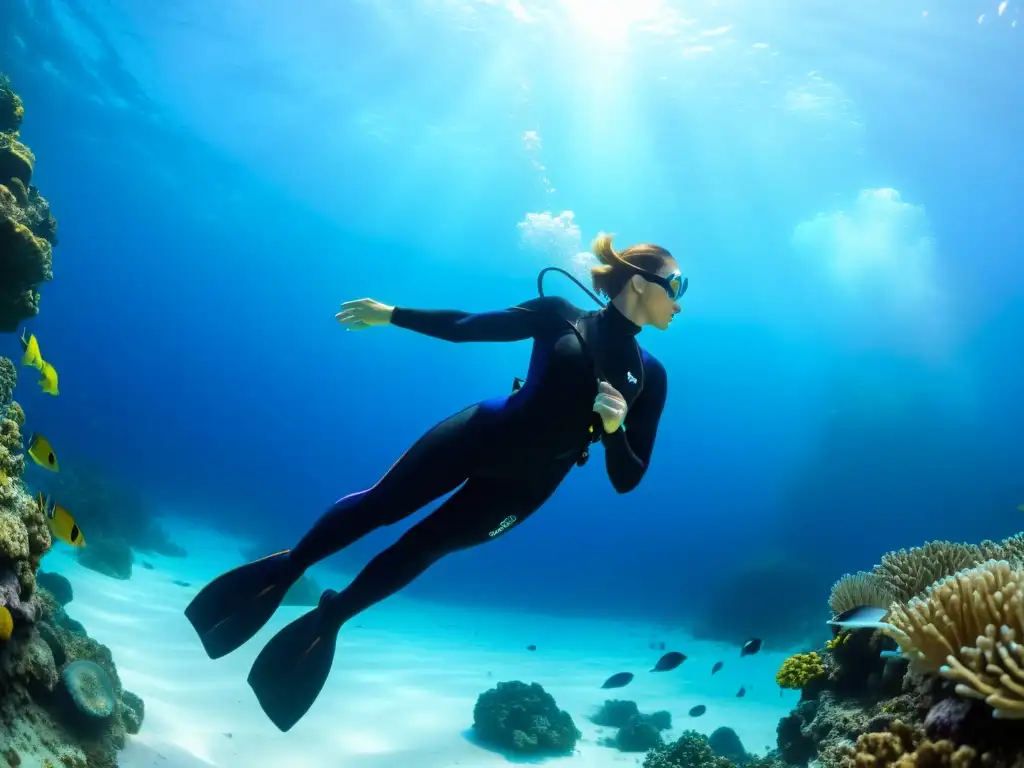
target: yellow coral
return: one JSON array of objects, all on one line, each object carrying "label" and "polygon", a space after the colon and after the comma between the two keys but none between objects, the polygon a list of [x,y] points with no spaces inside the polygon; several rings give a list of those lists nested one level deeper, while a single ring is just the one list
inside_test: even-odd
[{"label": "yellow coral", "polygon": [[802,689],[812,680],[824,675],[825,671],[821,658],[815,651],[803,654],[796,654],[785,660],[776,675],[777,684],[783,688]]},{"label": "yellow coral", "polygon": [[1024,719],[1024,649],[1016,640],[1024,638],[1024,569],[1012,567],[1007,561],[990,560],[976,567],[963,570],[938,582],[904,605],[894,604],[890,610],[889,624],[881,630],[894,638],[919,671],[936,672],[957,683],[955,691],[962,696],[983,700],[993,707],[993,716],[1000,718]]},{"label": "yellow coral", "polygon": [[849,630],[844,632],[841,632],[832,639],[826,642],[826,646],[830,651],[846,643],[852,634]]},{"label": "yellow coral", "polygon": [[13,632],[14,625],[13,620],[10,610],[4,606],[0,606],[0,641],[5,642],[9,640]]}]

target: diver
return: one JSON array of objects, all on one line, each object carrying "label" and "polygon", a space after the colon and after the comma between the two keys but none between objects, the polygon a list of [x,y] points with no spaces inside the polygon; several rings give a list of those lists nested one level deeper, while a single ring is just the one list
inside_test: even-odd
[{"label": "diver", "polygon": [[247,678],[265,712],[280,730],[288,731],[315,702],[331,670],[339,628],[362,611],[401,590],[445,555],[487,542],[519,526],[545,503],[573,467],[587,462],[592,443],[603,442],[607,475],[619,494],[634,490],[647,470],[666,397],[667,378],[664,366],[638,345],[635,337],[645,325],[666,330],[680,309],[678,301],[689,284],[669,250],[642,243],[617,253],[608,234],[596,238],[592,249],[600,264],[591,269],[593,289],[609,298],[607,305],[576,281],[603,308],[585,312],[562,298],[543,295],[542,275],[554,267],[537,277],[540,296],[504,310],[476,313],[391,307],[367,298],[343,303],[335,319],[349,331],[392,325],[451,342],[534,340],[525,382],[516,378],[512,394],[476,403],[438,423],[415,442],[373,487],[342,497],[319,518],[296,546],[226,572],[203,588],[185,610],[209,657],[217,659],[240,647],[268,622],[286,593],[308,568],[377,529],[399,522],[445,494],[454,493],[373,560],[340,592],[325,590],[317,606],[278,632],[257,657]]}]

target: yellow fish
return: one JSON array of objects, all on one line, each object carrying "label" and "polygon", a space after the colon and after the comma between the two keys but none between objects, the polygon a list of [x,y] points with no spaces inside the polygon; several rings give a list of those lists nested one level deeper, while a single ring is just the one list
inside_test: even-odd
[{"label": "yellow fish", "polygon": [[27,451],[28,455],[39,465],[50,470],[55,472],[59,471],[59,464],[53,451],[52,447],[46,439],[37,433],[33,433],[30,439]]},{"label": "yellow fish", "polygon": [[85,541],[80,529],[72,516],[66,509],[50,500],[46,499],[40,491],[37,498],[37,504],[40,511],[46,518],[49,527],[53,535],[60,540],[74,547],[80,547],[85,546]]},{"label": "yellow fish", "polygon": [[50,394],[55,396],[59,394],[58,385],[58,376],[56,371],[52,365],[44,361],[40,368],[41,375],[38,382],[44,393]]},{"label": "yellow fish", "polygon": [[26,337],[27,330],[23,330],[21,341],[23,352],[22,360],[21,361],[23,365],[41,369],[44,363],[43,359],[41,355],[37,339],[33,334]]}]

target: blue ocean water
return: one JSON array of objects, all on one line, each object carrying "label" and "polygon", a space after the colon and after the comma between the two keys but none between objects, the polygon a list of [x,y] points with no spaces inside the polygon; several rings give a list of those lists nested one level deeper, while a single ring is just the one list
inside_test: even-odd
[{"label": "blue ocean water", "polygon": [[[2,0],[0,66],[26,103],[22,137],[38,156],[34,182],[51,202],[61,236],[39,315],[27,325],[60,364],[61,396],[52,399],[23,383],[17,394],[39,430],[61,446],[62,462],[96,461],[168,513],[258,540],[266,551],[291,545],[336,497],[370,486],[426,428],[470,403],[504,393],[527,365],[529,343],[453,345],[390,328],[345,334],[332,317],[341,301],[367,296],[400,306],[487,310],[532,298],[538,270],[550,264],[585,272],[584,255],[598,231],[615,232],[617,246],[651,240],[675,252],[691,282],[670,332],[645,331],[639,339],[669,371],[669,396],[649,473],[637,491],[615,495],[598,460],[573,473],[543,510],[513,534],[439,562],[406,593],[449,603],[601,617],[639,617],[733,641],[780,616],[820,617],[828,587],[845,571],[868,568],[886,551],[938,539],[999,539],[1020,530],[1024,497],[1024,221],[1020,216],[1024,105],[1021,4],[991,0],[845,4],[813,0],[786,3],[577,0],[361,0],[325,2]],[[337,556],[353,571],[397,535],[386,528]],[[589,299],[556,276],[557,291],[586,309]],[[12,333],[0,353],[20,354]]]}]

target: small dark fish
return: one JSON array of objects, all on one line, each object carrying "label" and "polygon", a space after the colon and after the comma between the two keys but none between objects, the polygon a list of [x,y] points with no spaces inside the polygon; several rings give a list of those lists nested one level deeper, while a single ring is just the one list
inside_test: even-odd
[{"label": "small dark fish", "polygon": [[724,665],[722,661],[718,661],[713,665],[711,673],[713,675],[722,669]]},{"label": "small dark fish", "polygon": [[754,638],[744,643],[741,649],[741,656],[744,656],[756,654],[762,647],[762,640],[758,638]]},{"label": "small dark fish", "polygon": [[670,671],[676,668],[687,659],[686,655],[676,651],[672,651],[665,654],[659,659],[655,666],[649,671]]},{"label": "small dark fish", "polygon": [[741,687],[737,693],[735,698],[742,698],[746,695],[746,691],[745,687]]},{"label": "small dark fish", "polygon": [[601,688],[604,689],[620,688],[626,686],[634,677],[633,673],[626,672],[622,672],[614,675],[609,678],[602,684]]},{"label": "small dark fish", "polygon": [[665,643],[662,641],[649,641],[649,648],[653,650],[665,650]]},{"label": "small dark fish", "polygon": [[706,705],[697,705],[689,710],[688,714],[692,717],[698,717],[706,713]]},{"label": "small dark fish", "polygon": [[173,580],[172,583],[178,586],[183,587],[187,587],[191,586],[190,582],[179,580]]},{"label": "small dark fish", "polygon": [[841,613],[831,619],[827,624],[844,629],[869,628],[877,628],[878,624],[882,622],[888,612],[887,609],[870,606],[858,606]]},{"label": "small dark fish", "polygon": [[537,646],[533,644],[531,644],[526,646],[527,651],[535,651],[537,650]]},{"label": "small dark fish", "polygon": [[150,563],[146,561],[142,561],[141,566],[145,569],[149,570],[153,570],[153,565]]}]

